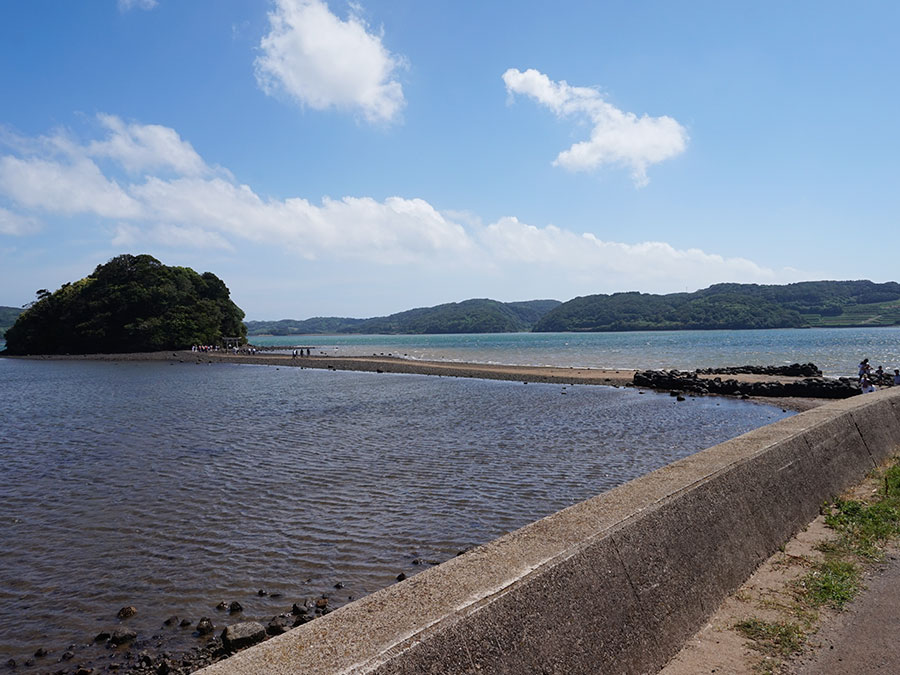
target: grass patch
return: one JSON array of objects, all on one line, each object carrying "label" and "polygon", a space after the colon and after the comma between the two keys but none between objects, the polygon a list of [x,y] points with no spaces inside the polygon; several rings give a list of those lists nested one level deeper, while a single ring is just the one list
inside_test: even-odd
[{"label": "grass patch", "polygon": [[858,564],[852,561],[838,558],[825,559],[822,563],[818,564],[814,570],[802,578],[799,583],[802,590],[802,595],[807,604],[814,608],[825,606],[840,610],[856,595],[860,588],[861,570]]},{"label": "grass patch", "polygon": [[781,661],[802,650],[806,637],[806,631],[814,630],[820,608],[825,607],[840,611],[856,596],[862,587],[863,566],[883,558],[885,545],[900,538],[900,458],[895,458],[895,464],[875,478],[881,484],[871,499],[864,501],[838,499],[822,506],[826,524],[837,533],[837,537],[816,547],[825,554],[821,562],[798,559],[784,562],[808,565],[810,570],[795,582],[794,603],[779,613],[791,620],[772,621],[750,618],[735,624],[734,628],[750,641],[748,645],[767,657],[756,666],[756,672],[780,673]]},{"label": "grass patch", "polygon": [[869,504],[854,500],[846,500],[838,499],[826,507],[825,523],[839,533],[840,537],[832,548],[835,553],[843,549],[852,552],[861,557],[876,560],[882,557],[884,544],[900,535],[900,465],[895,464],[884,473],[881,486],[874,502]]},{"label": "grass patch", "polygon": [[801,650],[805,642],[806,636],[804,631],[798,624],[784,621],[769,622],[754,618],[750,618],[735,624],[735,629],[747,638],[752,640],[751,647],[770,656],[786,657]]}]

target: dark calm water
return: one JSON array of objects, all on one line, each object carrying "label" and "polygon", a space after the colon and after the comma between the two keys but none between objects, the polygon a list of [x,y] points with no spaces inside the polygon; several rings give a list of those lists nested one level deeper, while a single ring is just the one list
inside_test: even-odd
[{"label": "dark calm water", "polygon": [[[457,553],[705,447],[786,416],[780,409],[720,399],[698,399],[676,404],[669,396],[603,387],[547,385],[445,378],[231,365],[35,361],[0,359],[0,662],[15,657],[20,663],[40,645],[53,650],[45,668],[70,644],[87,643],[101,629],[116,628],[118,608],[133,604],[140,612],[126,623],[144,636],[158,633],[171,649],[196,644],[189,631],[160,627],[172,613],[193,620],[209,615],[219,627],[235,620],[213,609],[220,600],[238,600],[245,608],[242,618],[266,621],[297,601],[327,593],[335,606],[393,583],[397,574],[420,571],[414,560],[444,561]],[[258,597],[257,589],[284,594],[282,598]]]}]

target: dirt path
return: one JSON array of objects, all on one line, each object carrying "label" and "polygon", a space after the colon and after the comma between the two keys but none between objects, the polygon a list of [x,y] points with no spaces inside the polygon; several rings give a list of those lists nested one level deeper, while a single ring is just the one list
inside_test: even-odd
[{"label": "dirt path", "polygon": [[791,664],[788,672],[798,675],[858,675],[900,673],[900,554],[895,552],[873,571],[867,582],[868,588],[842,613],[836,616],[811,639],[813,650]]},{"label": "dirt path", "polygon": [[[767,622],[796,622],[796,600],[794,584],[825,556],[816,547],[837,537],[825,524],[823,515],[819,517],[758,568],[742,587],[724,601],[707,623],[661,671],[658,675],[698,675],[702,673],[721,675],[757,675],[769,673],[788,675],[862,675],[900,672],[900,549],[890,549],[884,563],[874,564],[866,570],[864,578],[865,588],[843,611],[821,609],[807,630],[808,638],[801,651],[788,656],[768,655],[752,647],[750,641],[735,629],[735,624],[752,618]],[[878,478],[870,478],[846,492],[846,498],[861,499],[873,493],[879,486]]]}]

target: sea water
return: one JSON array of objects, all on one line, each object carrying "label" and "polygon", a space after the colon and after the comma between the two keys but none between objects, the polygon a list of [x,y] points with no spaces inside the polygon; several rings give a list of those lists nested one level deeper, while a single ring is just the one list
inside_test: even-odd
[{"label": "sea water", "polygon": [[[117,628],[116,610],[131,604],[139,611],[126,625],[176,651],[199,643],[190,630],[161,625],[172,614],[195,621],[209,615],[218,627],[241,620],[266,621],[305,599],[327,595],[333,608],[482,543],[701,449],[788,415],[778,408],[726,399],[698,398],[679,403],[667,395],[599,386],[576,386],[223,364],[0,360],[0,663],[14,657],[20,664],[41,645],[53,652],[35,667],[50,671],[66,646],[87,644],[99,631]],[[219,601],[236,601],[245,608],[237,618],[215,610]]]},{"label": "sea water", "polygon": [[684,331],[661,331],[602,333],[546,333],[423,335],[255,336],[249,339],[257,345],[310,345],[316,353],[339,355],[391,354],[410,358],[505,364],[634,369],[672,369],[691,370],[697,368],[745,365],[782,365],[813,362],[828,376],[849,376],[857,374],[857,364],[866,356],[874,366],[881,365],[890,370],[900,367],[900,327],[869,328]]}]

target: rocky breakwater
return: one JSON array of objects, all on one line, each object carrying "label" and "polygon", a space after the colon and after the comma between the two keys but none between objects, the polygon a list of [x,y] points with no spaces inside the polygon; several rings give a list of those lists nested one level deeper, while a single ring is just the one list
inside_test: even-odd
[{"label": "rocky breakwater", "polygon": [[694,372],[700,374],[725,375],[735,375],[742,374],[799,377],[810,377],[821,378],[824,373],[813,363],[800,364],[795,363],[787,366],[759,366],[751,365],[698,369]]},{"label": "rocky breakwater", "polygon": [[837,378],[809,377],[788,381],[765,381],[703,376],[697,372],[692,372],[673,370],[647,370],[636,372],[633,379],[634,386],[695,395],[713,394],[746,397],[792,397],[838,399],[847,398],[861,393],[857,382],[849,378]]}]

